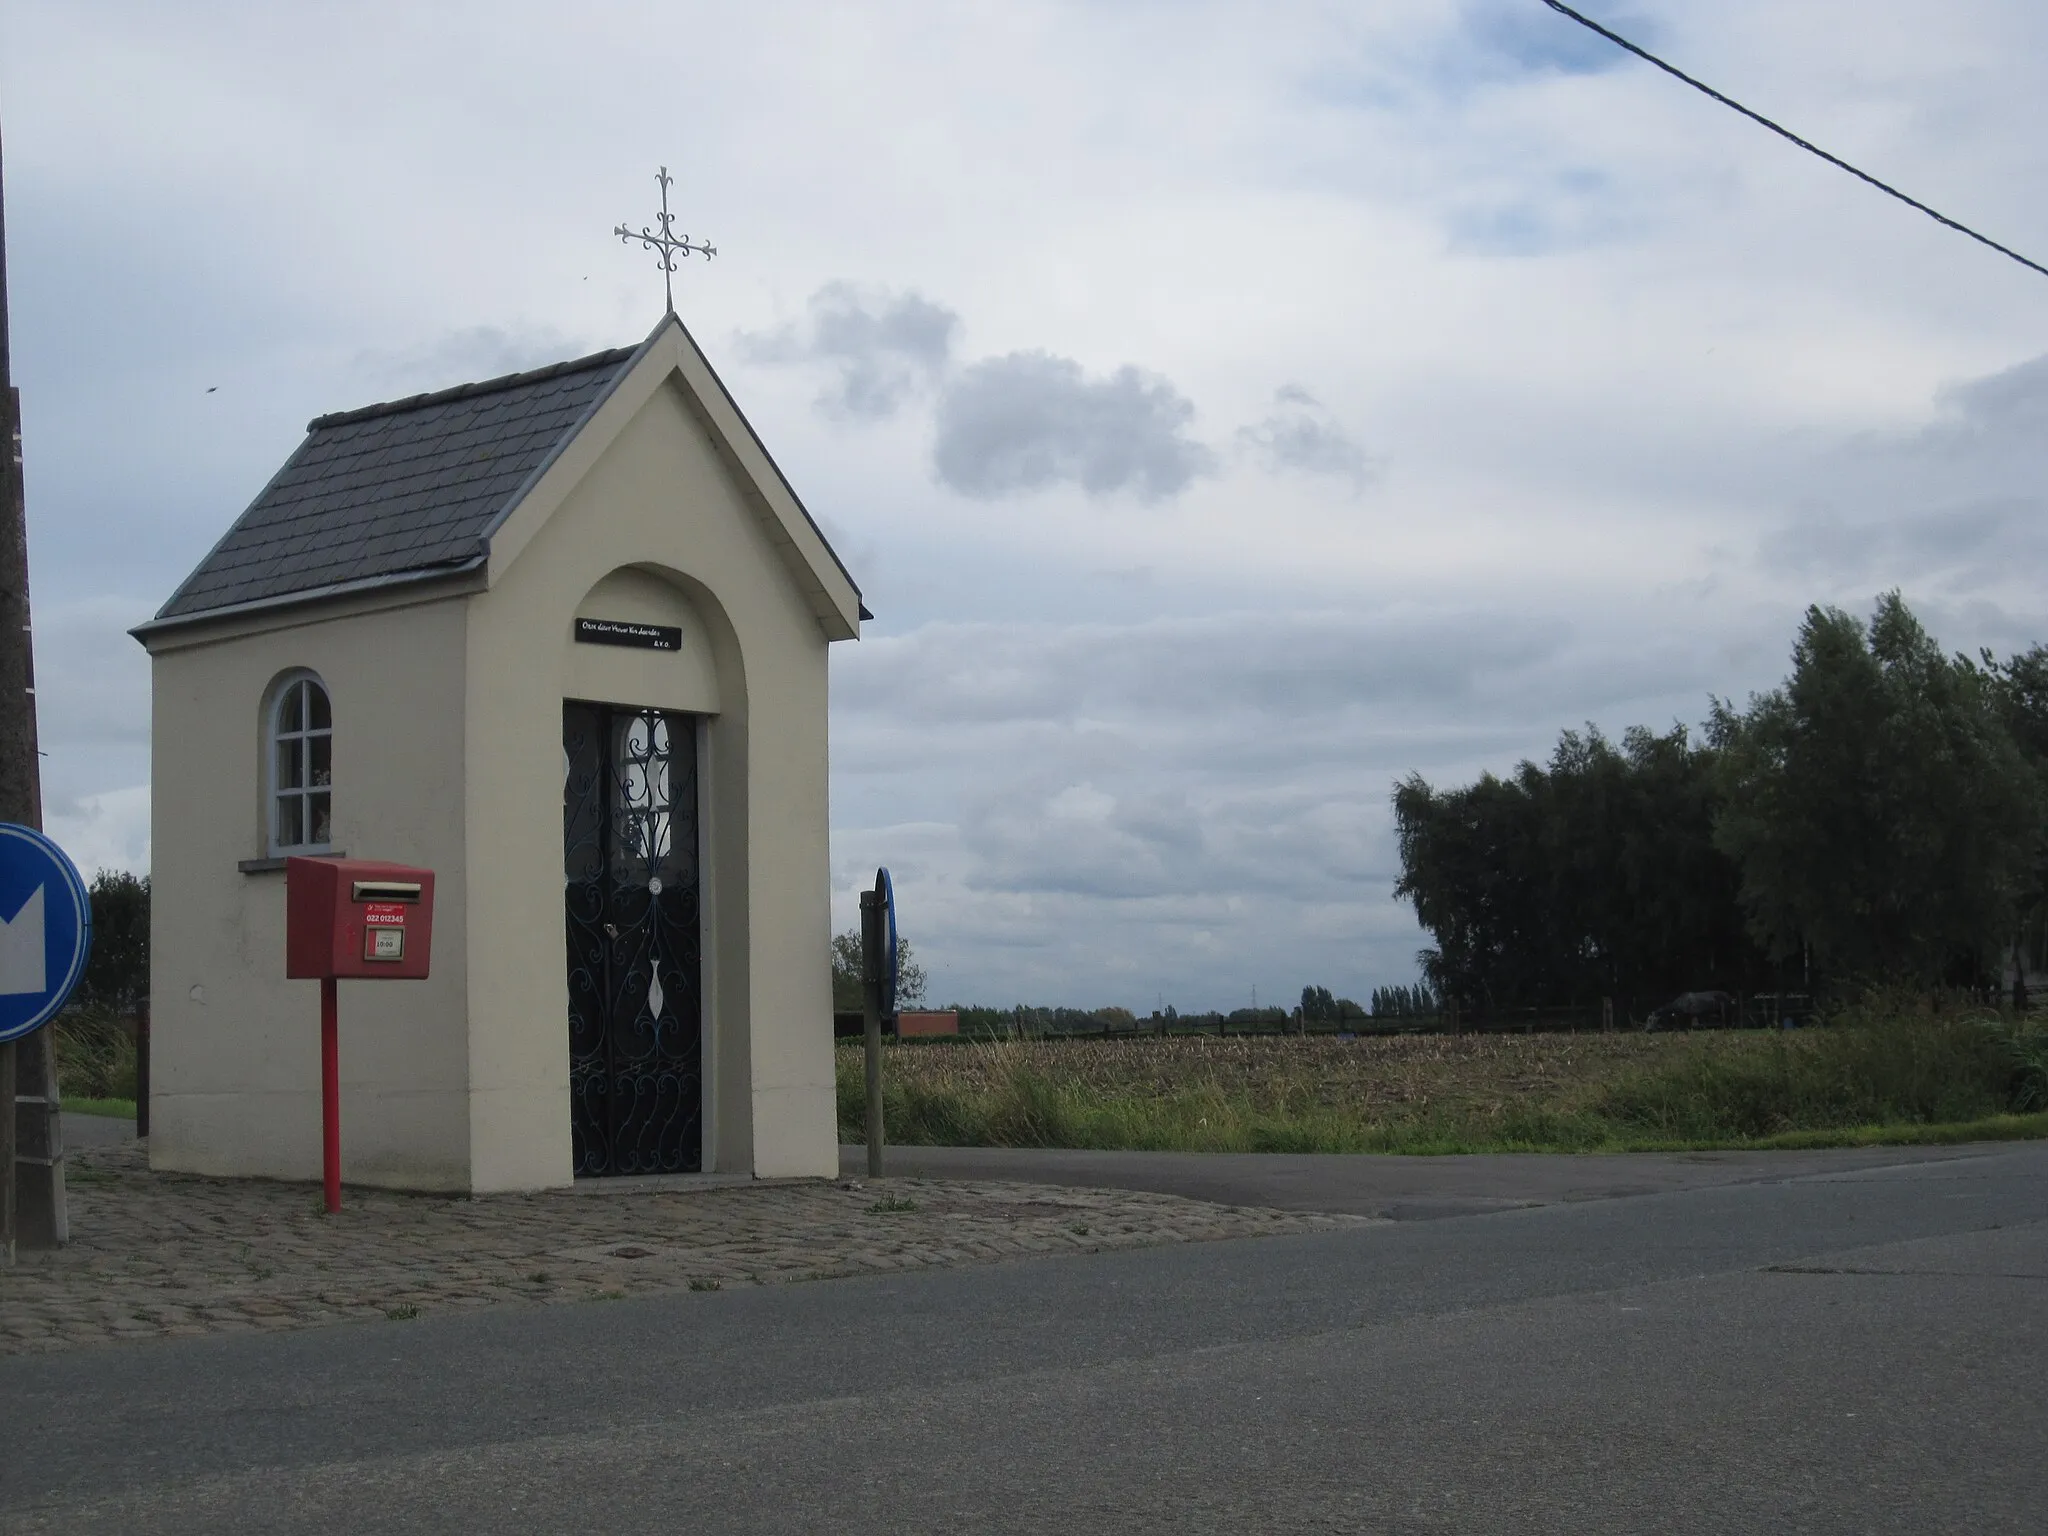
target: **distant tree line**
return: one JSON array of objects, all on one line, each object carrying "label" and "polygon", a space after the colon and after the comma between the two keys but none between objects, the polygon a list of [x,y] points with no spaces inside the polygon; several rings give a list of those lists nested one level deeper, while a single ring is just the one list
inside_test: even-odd
[{"label": "distant tree line", "polygon": [[1301,1020],[1308,1023],[1339,1023],[1367,1017],[1366,1010],[1351,999],[1334,996],[1328,988],[1317,985],[1311,985],[1303,988],[1298,1015]]},{"label": "distant tree line", "polygon": [[1371,991],[1368,1006],[1363,1006],[1348,998],[1334,996],[1328,988],[1313,984],[1303,989],[1297,1017],[1308,1024],[1340,1024],[1372,1018],[1408,1018],[1434,1016],[1438,1010],[1438,1001],[1428,984],[1376,987]]},{"label": "distant tree line", "polygon": [[1370,1013],[1373,1018],[1433,1016],[1439,1012],[1440,1002],[1426,982],[1410,986],[1377,986],[1371,993]]},{"label": "distant tree line", "polygon": [[89,885],[92,943],[86,971],[73,998],[76,1004],[100,1012],[126,1012],[147,995],[149,983],[149,879],[124,872],[101,869]]},{"label": "distant tree line", "polygon": [[[830,939],[834,1012],[859,1012],[864,1006],[862,991],[862,940],[859,928],[855,927]],[[910,941],[900,936],[897,941],[897,987],[895,999],[899,1009],[915,1009],[924,1006],[927,981],[924,969],[915,961]]]},{"label": "distant tree line", "polygon": [[1895,592],[1881,599],[1868,625],[1836,608],[1810,607],[1799,630],[1786,683],[1738,707],[1715,698],[1703,736],[1631,728],[1617,745],[1593,729],[1564,732],[1549,761],[1444,790],[1413,774],[1395,788],[1394,809],[1402,871],[1397,887],[1435,943],[1419,955],[1427,988],[1470,1009],[1586,1003],[1601,997],[1661,998],[1688,989],[1854,988],[1879,982],[1987,988],[2041,920],[2048,870],[2048,647],[1999,660],[1944,654]]},{"label": "distant tree line", "polygon": [[[1196,1032],[1224,1027],[1245,1031],[1286,1032],[1301,1023],[1301,1011],[1276,1006],[1183,1012],[1170,1004],[1142,1016],[1127,1008],[1112,1005],[1092,1008],[1025,1005],[994,1007],[951,1002],[947,1008],[958,1013],[961,1034],[1021,1038],[1086,1035],[1125,1031]],[[1364,1017],[1356,1004],[1338,1000],[1353,1011],[1350,1017]]]},{"label": "distant tree line", "polygon": [[1020,1005],[998,1008],[955,1003],[962,1033],[1007,1036],[1081,1034],[1148,1029],[1175,1032],[1197,1032],[1225,1027],[1249,1032],[1332,1031],[1373,1019],[1432,1017],[1437,1011],[1437,1000],[1427,985],[1374,988],[1369,1008],[1315,984],[1303,988],[1300,1005],[1291,1010],[1280,1006],[1184,1012],[1169,1004],[1142,1017],[1120,1006],[1085,1008]]}]

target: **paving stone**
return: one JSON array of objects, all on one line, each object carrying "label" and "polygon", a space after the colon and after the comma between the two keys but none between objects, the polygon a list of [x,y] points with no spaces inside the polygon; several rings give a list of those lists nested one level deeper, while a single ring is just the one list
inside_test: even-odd
[{"label": "paving stone", "polygon": [[[328,1217],[307,1185],[152,1173],[133,1143],[81,1150],[68,1159],[85,1177],[69,1190],[72,1243],[56,1252],[24,1253],[0,1281],[0,1355],[38,1353],[137,1338],[281,1329],[493,1306],[545,1305],[714,1285],[793,1282],[1079,1252],[1328,1229],[1363,1224],[1364,1218],[1230,1207],[1152,1193],[916,1179],[889,1179],[884,1190],[819,1180],[654,1189],[595,1200],[564,1192],[467,1198],[350,1189],[342,1213]],[[909,1209],[873,1210],[883,1194]]]}]

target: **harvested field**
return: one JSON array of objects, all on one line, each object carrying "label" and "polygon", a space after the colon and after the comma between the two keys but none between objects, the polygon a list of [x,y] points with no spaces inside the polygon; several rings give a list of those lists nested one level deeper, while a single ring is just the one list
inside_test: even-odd
[{"label": "harvested field", "polygon": [[[2010,1086],[2013,1030],[1995,1020],[1913,1019],[1800,1032],[1716,1031],[1674,1036],[1641,1034],[1205,1038],[1198,1037],[892,1044],[886,1048],[885,1099],[889,1138],[901,1144],[1043,1146],[1228,1151],[1385,1151],[1586,1150],[1652,1146],[1754,1145],[1776,1136],[1868,1141],[1874,1127],[1903,1127],[1898,1139],[1926,1139],[1926,1129],[2034,1109]],[[861,1139],[861,1048],[853,1042],[839,1051],[841,1138]]]},{"label": "harvested field", "polygon": [[1690,1043],[1679,1036],[1630,1033],[1576,1035],[1415,1035],[1339,1040],[1328,1037],[1185,1037],[1114,1040],[995,1042],[932,1047],[915,1044],[890,1047],[888,1072],[910,1086],[970,1093],[993,1092],[1021,1069],[1108,1099],[1163,1100],[1206,1090],[1268,1110],[1331,1109],[1371,1116],[1417,1114],[1434,1107],[1496,1105],[1535,1097],[1550,1101],[1634,1067],[1667,1059]]}]

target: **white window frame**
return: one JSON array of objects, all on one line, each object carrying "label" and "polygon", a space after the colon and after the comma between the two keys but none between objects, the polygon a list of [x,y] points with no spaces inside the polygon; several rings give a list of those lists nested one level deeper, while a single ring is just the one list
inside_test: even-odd
[{"label": "white window frame", "polygon": [[[265,798],[263,808],[266,850],[273,858],[332,852],[333,846],[334,787],[332,769],[333,725],[332,695],[322,677],[306,668],[287,673],[274,686],[264,719]],[[297,801],[304,842],[287,842],[282,839],[285,801]],[[317,841],[311,839],[313,801],[322,795],[326,798],[328,838]],[[299,784],[283,783],[281,746],[296,744]],[[309,689],[316,689],[327,705],[328,725],[313,727]],[[311,762],[315,742],[325,740],[328,765],[324,782],[317,779]],[[303,702],[297,729],[286,729],[285,711],[296,701]]]}]

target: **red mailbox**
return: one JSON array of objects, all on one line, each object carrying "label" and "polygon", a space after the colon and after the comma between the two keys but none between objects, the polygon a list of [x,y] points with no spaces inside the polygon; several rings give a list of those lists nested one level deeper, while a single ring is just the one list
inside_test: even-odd
[{"label": "red mailbox", "polygon": [[434,873],[428,870],[372,860],[295,858],[287,859],[287,978],[426,979],[428,972],[432,929]]},{"label": "red mailbox", "polygon": [[340,1210],[340,1148],[338,1072],[338,979],[426,979],[431,949],[434,874],[429,870],[376,861],[293,857],[286,860],[287,978],[321,980],[323,1173],[327,1210]]}]

